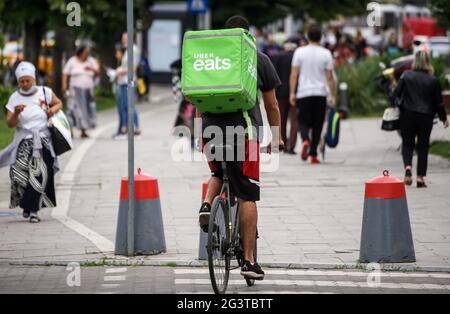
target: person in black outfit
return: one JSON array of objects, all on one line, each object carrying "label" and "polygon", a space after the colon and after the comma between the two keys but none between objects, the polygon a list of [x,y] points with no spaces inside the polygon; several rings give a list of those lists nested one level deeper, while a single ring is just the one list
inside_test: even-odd
[{"label": "person in black outfit", "polygon": [[415,54],[415,59],[412,66],[412,71],[405,72],[400,79],[398,85],[393,94],[392,101],[399,100],[401,112],[400,119],[400,129],[403,142],[402,147],[402,151],[405,170],[405,185],[412,185],[413,180],[412,175],[412,162],[414,149],[416,149],[418,156],[417,179],[417,187],[422,188],[427,187],[424,178],[427,173],[429,145],[430,145],[430,137],[433,126],[433,120],[437,113],[445,128],[448,128],[449,124],[443,104],[442,94],[439,82],[433,75],[433,69],[430,55],[426,52],[420,51]]},{"label": "person in black outfit", "polygon": [[[285,151],[290,154],[295,154],[294,150],[296,146],[297,140],[298,124],[297,119],[296,108],[290,105],[289,96],[289,83],[291,72],[291,66],[294,52],[300,44],[300,38],[292,37],[283,46],[283,51],[273,58],[273,63],[282,83],[277,89],[276,92],[277,98],[279,105],[281,117],[281,134],[283,142],[287,145],[287,149]],[[287,125],[288,119],[290,122],[290,130],[289,139],[287,136]]]}]

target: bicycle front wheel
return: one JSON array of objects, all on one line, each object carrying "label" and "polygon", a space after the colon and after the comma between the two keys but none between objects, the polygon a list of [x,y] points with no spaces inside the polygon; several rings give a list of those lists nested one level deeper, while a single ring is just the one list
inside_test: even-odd
[{"label": "bicycle front wheel", "polygon": [[216,294],[224,294],[226,291],[228,283],[230,270],[230,262],[229,247],[230,243],[229,234],[229,229],[228,220],[229,222],[228,208],[225,202],[220,197],[216,197],[213,203],[211,211],[208,233],[208,242],[207,246],[208,258],[208,262],[210,277],[213,289]]}]

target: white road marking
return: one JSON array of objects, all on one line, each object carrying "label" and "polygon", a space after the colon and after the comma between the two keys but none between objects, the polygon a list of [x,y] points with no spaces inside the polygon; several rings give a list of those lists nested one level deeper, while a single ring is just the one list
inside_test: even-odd
[{"label": "white road marking", "polygon": [[110,268],[106,269],[105,273],[107,274],[118,273],[122,273],[127,272],[127,268]]},{"label": "white road marking", "polygon": [[[323,294],[327,295],[330,294],[335,294],[336,293],[328,292],[322,292],[302,291],[297,292],[293,291],[243,291],[239,292],[236,292],[236,294],[300,294],[300,295],[304,294],[308,295],[319,294]],[[200,291],[194,292],[187,292],[181,291],[183,292],[178,292],[175,294],[213,294],[212,290],[207,290],[209,291],[198,292]]]},{"label": "white road marking", "polygon": [[[258,282],[258,285],[266,285],[289,286],[298,286],[309,287],[313,286],[328,287],[347,287],[351,288],[355,287],[375,289],[379,288],[384,289],[393,289],[416,290],[450,290],[450,285],[426,284],[413,284],[381,283],[378,287],[374,286],[370,286],[365,282],[330,281],[320,281],[290,280],[266,280]],[[211,281],[208,279],[175,279],[175,285],[210,285]],[[230,280],[228,285],[244,285],[243,280]]]},{"label": "white road marking", "polygon": [[102,284],[102,288],[111,289],[115,288],[120,287],[120,284]]},{"label": "white road marking", "polygon": [[105,282],[111,282],[124,281],[126,280],[126,276],[105,276],[104,279]]},{"label": "white road marking", "polygon": [[[52,211],[52,217],[60,222],[64,225],[82,236],[91,242],[103,253],[114,253],[114,244],[110,240],[72,218],[68,216],[72,190],[75,184],[75,175],[86,154],[102,133],[116,126],[117,122],[112,122],[102,127],[95,130],[91,133],[90,138],[84,141],[73,151],[67,164],[61,172],[61,178],[59,183],[63,185],[64,189],[57,190],[58,196],[58,207],[55,207]],[[173,109],[170,107],[162,107],[141,114],[142,117],[170,109]],[[165,97],[161,95],[161,100]]]},{"label": "white road marking", "polygon": [[[336,276],[359,277],[365,278],[372,273],[368,272],[350,272],[330,270],[295,270],[269,269],[264,271],[266,275],[276,275],[299,276]],[[382,272],[380,277],[401,278],[419,278],[442,279],[450,279],[450,274],[436,273],[412,273],[386,272]],[[196,274],[209,274],[209,269],[195,268],[190,269],[186,268],[186,269],[174,269],[175,274],[181,275]]]}]

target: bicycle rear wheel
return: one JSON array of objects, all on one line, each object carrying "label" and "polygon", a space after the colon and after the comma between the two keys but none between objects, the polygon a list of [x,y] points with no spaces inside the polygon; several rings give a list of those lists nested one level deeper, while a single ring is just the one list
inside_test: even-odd
[{"label": "bicycle rear wheel", "polygon": [[229,210],[225,202],[220,197],[216,197],[213,203],[211,211],[208,233],[208,242],[207,246],[208,258],[208,262],[210,277],[213,289],[216,294],[224,294],[226,291],[228,283],[230,270],[230,262],[229,247],[230,243],[229,234],[229,226],[228,222],[229,218]]}]

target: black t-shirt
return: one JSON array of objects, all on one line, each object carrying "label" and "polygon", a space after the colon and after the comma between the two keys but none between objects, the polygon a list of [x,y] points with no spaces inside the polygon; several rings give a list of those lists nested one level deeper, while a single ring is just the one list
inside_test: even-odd
[{"label": "black t-shirt", "polygon": [[282,85],[278,87],[276,93],[278,98],[289,98],[289,92],[290,94],[289,88],[292,63],[293,56],[295,51],[283,51],[273,58],[273,63],[276,70],[281,80]]},{"label": "black t-shirt", "polygon": [[[257,88],[263,93],[270,91],[281,85],[281,82],[273,65],[268,56],[258,51],[257,56]],[[242,112],[238,112],[236,113],[226,113],[220,114],[204,113],[202,116],[202,127],[204,131],[207,126],[217,126],[221,128],[224,133],[227,126],[234,126],[232,127],[241,126],[248,128]],[[258,133],[259,127],[263,125],[263,120],[258,97],[255,105],[252,109],[248,110],[248,114],[252,121],[253,125]]]}]

